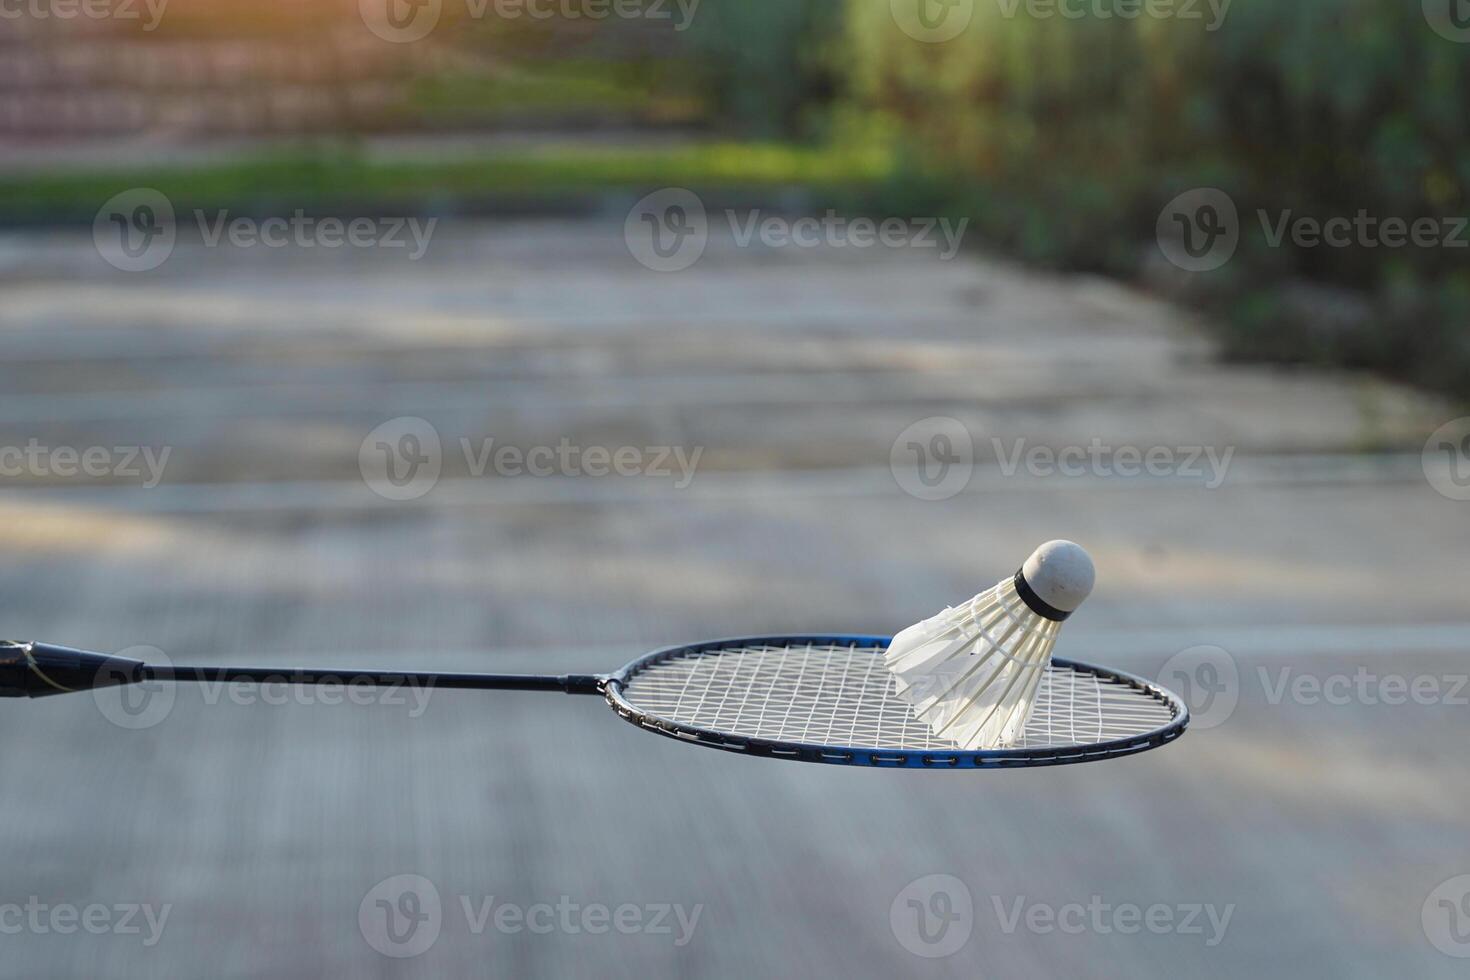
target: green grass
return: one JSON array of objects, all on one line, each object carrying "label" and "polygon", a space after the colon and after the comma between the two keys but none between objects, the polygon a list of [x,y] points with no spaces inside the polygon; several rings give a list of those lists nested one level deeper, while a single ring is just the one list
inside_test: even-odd
[{"label": "green grass", "polygon": [[177,208],[221,208],[284,211],[393,204],[402,206],[502,200],[515,203],[551,201],[610,190],[638,190],[680,185],[697,191],[756,190],[796,186],[837,193],[874,184],[889,177],[893,165],[889,153],[876,149],[855,151],[774,143],[710,143],[666,147],[549,147],[438,160],[375,160],[353,151],[298,152],[213,164],[0,175],[0,221],[89,221],[104,201],[124,190],[145,186],[163,192]]},{"label": "green grass", "polygon": [[691,95],[690,72],[680,65],[564,60],[549,63],[507,64],[492,73],[442,73],[416,80],[408,92],[408,108],[413,119],[434,121],[489,120],[534,114],[541,118],[550,113],[601,113],[619,115],[632,119],[682,117],[696,120],[707,114],[701,100]]}]

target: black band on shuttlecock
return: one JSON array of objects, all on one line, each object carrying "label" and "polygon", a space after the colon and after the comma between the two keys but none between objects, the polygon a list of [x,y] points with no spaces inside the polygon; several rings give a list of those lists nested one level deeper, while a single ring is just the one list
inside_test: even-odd
[{"label": "black band on shuttlecock", "polygon": [[1028,607],[1038,615],[1053,621],[1062,622],[1068,619],[1072,614],[1055,608],[1041,599],[1026,580],[1022,570],[1016,573],[1014,583],[1018,594]]}]

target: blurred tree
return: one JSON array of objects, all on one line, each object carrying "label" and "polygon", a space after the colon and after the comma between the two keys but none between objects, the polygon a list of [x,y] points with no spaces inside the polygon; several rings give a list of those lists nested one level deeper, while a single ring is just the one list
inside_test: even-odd
[{"label": "blurred tree", "polygon": [[[1420,4],[1378,0],[1235,0],[1221,24],[1200,20],[1156,17],[1033,16],[1022,1],[1009,16],[1001,4],[976,4],[968,30],[948,43],[924,44],[897,30],[887,4],[849,0],[843,82],[855,103],[909,147],[905,191],[974,215],[989,238],[1035,262],[1135,276],[1149,251],[1160,210],[1175,196],[1194,187],[1221,187],[1235,199],[1243,222],[1241,252],[1225,271],[1187,278],[1188,295],[1221,312],[1231,353],[1379,367],[1470,394],[1470,265],[1465,247],[1385,248],[1360,234],[1344,248],[1272,243],[1259,216],[1357,217],[1436,219],[1447,229],[1470,210],[1470,113],[1470,45],[1453,43],[1429,27]],[[1333,305],[1334,317],[1315,315],[1321,305]]]},{"label": "blurred tree", "polygon": [[753,135],[764,137],[810,135],[835,96],[836,77],[834,47],[842,32],[844,8],[843,0],[703,0],[689,32],[698,56],[693,66],[714,115]]}]

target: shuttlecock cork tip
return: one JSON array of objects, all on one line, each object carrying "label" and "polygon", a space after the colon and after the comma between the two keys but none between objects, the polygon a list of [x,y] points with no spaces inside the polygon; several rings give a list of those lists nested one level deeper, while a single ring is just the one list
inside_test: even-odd
[{"label": "shuttlecock cork tip", "polygon": [[1055,540],[1042,545],[1027,560],[1021,570],[1020,577],[1029,590],[1044,606],[1043,614],[1058,613],[1049,618],[1065,618],[1078,609],[1091,592],[1095,582],[1095,569],[1091,557],[1079,544],[1064,540]]}]

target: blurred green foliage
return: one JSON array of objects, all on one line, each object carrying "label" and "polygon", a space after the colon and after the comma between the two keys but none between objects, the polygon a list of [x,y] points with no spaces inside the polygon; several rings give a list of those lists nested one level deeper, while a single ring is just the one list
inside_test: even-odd
[{"label": "blurred green foliage", "polygon": [[893,206],[967,212],[990,241],[1016,255],[1051,266],[1136,276],[1158,258],[1154,226],[1167,202],[1192,187],[1219,187],[1231,195],[1239,208],[1243,241],[1234,260],[1219,272],[1171,276],[1171,287],[1216,313],[1230,355],[1372,367],[1470,395],[1470,248],[1386,248],[1357,241],[1347,248],[1273,246],[1263,228],[1288,212],[1294,217],[1454,218],[1470,214],[1470,45],[1452,43],[1430,29],[1419,3],[1387,0],[1236,0],[1216,31],[1205,20],[1033,17],[1024,2],[1008,17],[1006,4],[977,2],[968,30],[948,43],[922,44],[896,29],[887,3],[849,0],[843,66],[846,97],[905,149],[906,172],[893,185]]},{"label": "blurred green foliage", "polygon": [[668,65],[601,61],[594,59],[572,59],[528,64],[510,63],[497,65],[494,71],[442,71],[414,80],[403,113],[417,126],[431,129],[543,123],[548,117],[567,129],[579,122],[618,119],[630,122],[681,123],[698,119],[704,110],[701,104],[679,88],[677,70]]},{"label": "blurred green foliage", "polygon": [[844,54],[842,46],[843,0],[703,0],[687,34],[698,56],[691,65],[691,82],[706,96],[712,114],[746,133],[761,137],[812,135],[822,124],[835,94]]},{"label": "blurred green foliage", "polygon": [[[1048,266],[1138,278],[1211,312],[1229,356],[1374,368],[1470,396],[1470,248],[1272,243],[1270,232],[1285,218],[1437,219],[1447,230],[1470,209],[1470,47],[1437,34],[1416,0],[1201,0],[1188,6],[1201,17],[1116,16],[1140,0],[1066,0],[1064,17],[1056,0],[959,0],[972,13],[967,29],[952,40],[928,44],[904,33],[890,0],[701,0],[688,23],[584,16],[587,0],[567,0],[575,17],[477,18],[448,3],[431,45],[373,50],[402,57],[364,68],[345,53],[327,79],[347,93],[369,68],[397,86],[395,100],[324,135],[326,150],[146,174],[43,174],[0,181],[0,219],[90,214],[105,189],[146,183],[199,206],[269,208],[272,202],[428,202],[433,207],[506,195],[533,205],[565,194],[674,184],[699,188],[811,186],[814,199],[871,214],[970,216],[975,231],[1006,254]],[[1154,237],[1162,209],[1180,193],[1203,186],[1223,189],[1238,206],[1242,236],[1236,257],[1216,272],[1189,274],[1167,265]],[[219,0],[210,7],[170,16],[166,41],[195,36],[300,38],[342,23],[360,31],[353,2],[259,7],[244,0]],[[366,132],[492,131],[508,128],[545,134],[537,152],[483,150],[478,158],[383,163],[341,148],[341,135]],[[556,141],[589,128],[614,132],[603,149]],[[680,143],[698,133],[711,144]]]},{"label": "blurred green foliage", "polygon": [[815,200],[862,197],[892,169],[891,158],[878,147],[859,154],[779,143],[705,142],[668,146],[562,145],[552,142],[529,148],[455,157],[376,159],[347,145],[278,153],[214,164],[52,172],[0,175],[0,222],[92,221],[99,202],[132,187],[149,187],[167,195],[184,224],[193,209],[232,209],[237,213],[290,214],[293,210],[413,213],[504,207],[514,209],[561,205],[577,195],[632,195],[670,186],[697,187],[710,192],[754,192],[765,198],[797,186],[811,189]]}]

